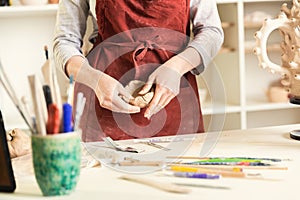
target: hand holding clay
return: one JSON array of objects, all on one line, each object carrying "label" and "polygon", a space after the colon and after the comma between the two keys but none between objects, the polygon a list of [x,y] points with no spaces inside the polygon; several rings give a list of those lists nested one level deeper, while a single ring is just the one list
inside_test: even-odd
[{"label": "hand holding clay", "polygon": [[125,86],[125,89],[135,98],[129,100],[129,103],[135,106],[137,106],[141,108],[145,108],[150,102],[152,99],[154,95],[154,88],[152,87],[148,93],[142,95],[138,93],[140,92],[140,91],[143,87],[145,83],[142,81],[138,80],[134,80],[130,82],[129,82],[127,86]]}]

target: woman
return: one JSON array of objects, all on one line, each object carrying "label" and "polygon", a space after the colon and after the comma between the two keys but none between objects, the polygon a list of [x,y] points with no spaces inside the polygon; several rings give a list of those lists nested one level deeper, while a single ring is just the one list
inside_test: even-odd
[{"label": "woman", "polygon": [[[223,33],[215,0],[96,0],[95,11],[98,30],[93,49],[85,59],[81,52],[82,39],[86,30],[86,20],[89,14],[90,5],[88,0],[65,0],[59,2],[59,7],[54,42],[54,57],[58,65],[63,68],[67,76],[73,75],[76,82],[75,92],[82,91],[87,98],[87,102],[81,123],[84,141],[91,141],[100,140],[104,136],[109,136],[115,140],[168,135],[184,134],[198,132],[204,132],[203,121],[195,76],[201,73],[217,53],[223,41]],[[124,88],[132,79],[147,82],[138,94],[145,94],[155,87],[154,97],[146,108],[140,108],[129,103],[132,98],[131,94]],[[189,39],[190,31],[190,20],[192,23],[193,39]]]}]

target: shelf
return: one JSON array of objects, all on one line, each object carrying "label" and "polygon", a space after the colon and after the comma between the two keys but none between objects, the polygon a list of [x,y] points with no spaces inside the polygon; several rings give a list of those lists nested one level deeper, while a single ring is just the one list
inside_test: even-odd
[{"label": "shelf", "polygon": [[222,46],[224,47],[221,47],[220,51],[219,49],[219,54],[228,53],[235,52],[235,49],[234,48],[226,47]]},{"label": "shelf", "polygon": [[284,2],[281,0],[217,0],[215,1],[219,4],[226,3],[236,3],[240,2],[249,3],[253,3],[268,2]]},{"label": "shelf", "polygon": [[233,24],[235,23],[229,22],[222,22],[221,25],[223,29],[229,28],[235,25]]},{"label": "shelf", "polygon": [[22,6],[24,5],[16,6],[8,6],[0,7],[0,19],[3,18],[20,17],[31,16],[40,17],[38,16],[52,15],[56,14],[57,10],[57,4],[47,4],[45,5],[34,5]]},{"label": "shelf", "polygon": [[257,28],[258,29],[262,27],[263,23],[261,22],[244,22],[244,26],[246,29],[250,29]]},{"label": "shelf", "polygon": [[247,99],[247,103],[246,110],[249,111],[254,111],[271,110],[288,109],[300,108],[300,106],[298,105],[292,104],[288,102],[284,102],[280,103],[268,102],[265,97],[264,99],[263,97],[259,98],[258,97],[256,98]]},{"label": "shelf", "polygon": [[[245,111],[250,112],[261,111],[276,110],[285,109],[289,109],[300,108],[300,106],[298,105],[292,104],[288,102],[279,103],[275,103],[269,102],[262,98],[261,99],[257,98],[258,99],[247,100],[247,106],[245,107]],[[202,114],[205,115],[219,114],[228,113],[234,113],[241,112],[242,108],[241,106],[237,105],[216,103],[213,106],[209,101],[201,104],[202,106]]]},{"label": "shelf", "polygon": [[[269,46],[268,44],[267,51],[270,52],[281,52],[281,49],[280,44],[270,44]],[[255,49],[255,45],[254,43],[253,47],[245,47],[245,53],[248,54],[254,53],[253,52],[254,47]]]},{"label": "shelf", "polygon": [[246,110],[249,111],[255,111],[272,110],[287,109],[291,109],[300,108],[300,106],[298,105],[294,105],[287,102],[288,103],[263,103],[255,105],[248,105]]},{"label": "shelf", "polygon": [[244,3],[254,3],[269,2],[284,2],[281,0],[243,0]]},{"label": "shelf", "polygon": [[218,103],[214,104],[214,106],[206,102],[202,104],[202,114],[205,115],[219,114],[230,113],[237,113],[241,111],[241,107],[239,106],[233,105],[229,105],[219,104],[218,106]]},{"label": "shelf", "polygon": [[216,3],[220,4],[225,3],[237,3],[238,0],[216,0]]}]

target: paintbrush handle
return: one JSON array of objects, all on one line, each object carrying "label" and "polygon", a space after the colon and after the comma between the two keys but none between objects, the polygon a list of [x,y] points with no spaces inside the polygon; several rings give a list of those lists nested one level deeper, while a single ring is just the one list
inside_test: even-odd
[{"label": "paintbrush handle", "polygon": [[161,161],[142,161],[134,162],[128,161],[130,162],[126,161],[121,162],[117,163],[121,166],[161,166],[163,162]]},{"label": "paintbrush handle", "polygon": [[[186,165],[180,164],[183,166],[198,168],[214,169],[230,171],[243,171],[243,169],[249,169],[266,170],[287,170],[288,168],[289,167],[281,166],[230,166],[226,165],[222,166],[218,165],[201,165],[185,164]],[[178,165],[177,162],[176,165]]]},{"label": "paintbrush handle", "polygon": [[120,177],[121,179],[131,181],[138,183],[139,183],[153,187],[164,191],[175,193],[189,193],[190,191],[189,189],[170,183],[160,182],[138,176],[130,175],[124,175]]},{"label": "paintbrush handle", "polygon": [[232,172],[224,170],[220,170],[208,169],[200,168],[199,167],[198,172],[202,173],[217,174],[221,175],[222,177],[241,178],[245,178],[246,176],[247,175],[243,172]]},{"label": "paintbrush handle", "polygon": [[223,176],[221,177],[227,177],[242,178],[246,177],[246,174],[242,172],[236,172],[232,171],[232,172],[225,170],[214,169],[200,168],[190,167],[174,165],[175,166],[170,166],[170,167],[172,171],[187,172],[197,172],[201,173],[218,174]]},{"label": "paintbrush handle", "polygon": [[3,86],[9,96],[13,102],[16,107],[18,111],[21,115],[25,122],[28,126],[32,133],[34,131],[30,115],[28,114],[30,113],[25,112],[21,103],[16,94],[14,89],[11,84],[10,81],[7,76],[2,65],[1,60],[0,63],[0,82]]}]

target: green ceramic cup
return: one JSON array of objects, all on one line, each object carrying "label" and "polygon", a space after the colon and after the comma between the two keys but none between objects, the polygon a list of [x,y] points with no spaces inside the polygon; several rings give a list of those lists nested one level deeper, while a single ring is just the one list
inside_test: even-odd
[{"label": "green ceramic cup", "polygon": [[32,151],[32,155],[35,177],[40,188],[44,196],[57,196],[70,194],[75,188],[80,175],[81,155],[81,147],[79,134],[73,132],[71,133],[63,133],[59,134],[42,136],[43,135],[32,135],[31,139]]}]

